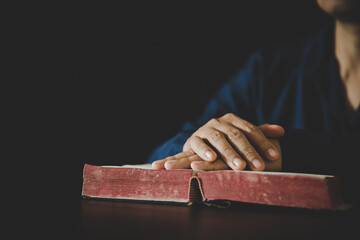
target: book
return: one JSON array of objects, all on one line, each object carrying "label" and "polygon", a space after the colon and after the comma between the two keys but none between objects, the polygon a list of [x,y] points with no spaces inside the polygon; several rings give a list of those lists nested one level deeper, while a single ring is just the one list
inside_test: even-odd
[{"label": "book", "polygon": [[312,174],[279,172],[223,170],[219,171],[194,171],[190,169],[168,170],[151,170],[151,164],[139,165],[109,166],[97,166],[84,164],[83,175],[82,197],[87,198],[94,198],[124,200],[133,200],[180,203],[190,205],[196,202],[212,203],[222,201],[251,203],[313,209],[326,209],[333,210],[340,209],[343,205],[340,180],[337,176]]}]

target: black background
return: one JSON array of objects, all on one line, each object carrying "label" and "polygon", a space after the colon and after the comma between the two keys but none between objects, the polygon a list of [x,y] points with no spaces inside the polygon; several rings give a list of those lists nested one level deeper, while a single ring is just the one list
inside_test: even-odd
[{"label": "black background", "polygon": [[291,41],[315,32],[330,21],[328,16],[319,9],[315,0],[301,1],[276,1],[239,1],[232,3],[201,4],[197,5],[177,1],[167,5],[144,4],[139,2],[134,4],[107,5],[103,3],[94,5],[60,6],[49,6],[44,18],[39,16],[37,30],[34,37],[43,55],[44,65],[46,69],[47,89],[51,112],[51,139],[47,139],[51,146],[44,165],[44,171],[52,182],[81,181],[81,170],[84,163],[104,165],[115,165],[145,163],[152,149],[175,134],[185,121],[194,119],[199,116],[209,100],[216,92],[221,85],[240,70],[252,52],[270,45]]},{"label": "black background", "polygon": [[[83,164],[115,165],[145,163],[154,148],[178,132],[184,122],[198,117],[210,99],[224,82],[236,74],[244,65],[252,52],[271,45],[295,40],[316,32],[332,19],[318,8],[315,0],[254,0],[211,4],[186,3],[179,1],[158,5],[153,2],[109,5],[104,2],[76,4],[54,3],[37,5],[33,2],[16,6],[16,13],[5,19],[4,23],[9,27],[11,45],[3,45],[11,52],[7,62],[16,62],[14,70],[10,69],[14,80],[5,78],[3,83],[12,83],[17,94],[6,99],[5,105],[9,106],[14,126],[7,142],[16,144],[9,161],[17,167],[3,170],[12,174],[8,181],[24,176],[14,190],[19,196],[17,205],[33,212],[19,216],[15,222],[32,223],[34,215],[43,221],[29,225],[31,230],[67,234],[66,228],[74,230],[79,223],[79,207]],[[17,117],[16,113],[22,109],[26,110]]]}]

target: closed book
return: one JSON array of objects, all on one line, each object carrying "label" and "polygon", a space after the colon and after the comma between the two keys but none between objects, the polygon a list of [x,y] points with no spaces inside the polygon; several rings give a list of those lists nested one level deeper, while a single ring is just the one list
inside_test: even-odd
[{"label": "closed book", "polygon": [[333,210],[340,209],[343,205],[340,181],[338,177],[330,175],[279,172],[223,170],[219,171],[194,171],[190,169],[168,170],[152,170],[150,164],[140,165],[108,166],[97,166],[85,164],[83,172],[83,179],[82,196],[86,198],[92,198],[165,202],[191,204],[197,202],[209,203],[223,201],[252,203],[259,204],[315,209],[326,209]]}]

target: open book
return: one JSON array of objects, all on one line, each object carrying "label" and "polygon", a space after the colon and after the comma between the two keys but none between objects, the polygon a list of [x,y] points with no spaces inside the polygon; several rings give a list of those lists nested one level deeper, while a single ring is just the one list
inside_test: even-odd
[{"label": "open book", "polygon": [[174,170],[152,170],[150,164],[140,165],[108,166],[97,166],[85,164],[83,174],[83,180],[82,197],[94,198],[171,202],[190,204],[199,201],[208,202],[216,200],[223,200],[252,203],[315,209],[338,209],[343,205],[339,179],[335,176],[310,174],[274,172],[236,171],[231,170],[213,171],[194,171],[190,169]]}]

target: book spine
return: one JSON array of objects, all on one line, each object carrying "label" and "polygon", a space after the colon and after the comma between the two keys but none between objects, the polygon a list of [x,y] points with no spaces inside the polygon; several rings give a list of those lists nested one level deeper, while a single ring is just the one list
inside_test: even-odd
[{"label": "book spine", "polygon": [[189,183],[189,202],[192,203],[201,201],[205,201],[205,199],[202,188],[201,184],[201,180],[196,176],[194,176],[190,178]]}]

